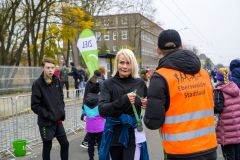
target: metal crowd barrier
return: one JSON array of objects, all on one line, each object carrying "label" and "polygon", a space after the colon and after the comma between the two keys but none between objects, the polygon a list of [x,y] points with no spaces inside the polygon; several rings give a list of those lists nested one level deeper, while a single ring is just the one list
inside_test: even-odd
[{"label": "metal crowd barrier", "polygon": [[[41,136],[40,138],[39,128],[37,124],[37,116],[31,109],[31,94],[25,95],[17,96],[15,100],[15,104],[14,105],[12,97],[8,97],[0,98],[0,111],[1,119],[0,128],[1,132],[0,135],[1,140],[0,147],[0,152],[3,156],[7,152],[15,157],[10,150],[14,147],[12,147],[12,141],[19,140],[23,140],[23,139],[27,140],[27,147],[32,150],[29,146],[29,144],[33,144],[35,142],[41,142]],[[65,108],[66,116],[63,122],[66,132],[70,131],[76,134],[76,130],[80,127],[85,129],[85,123],[80,120],[82,113],[82,105],[83,97],[85,89],[81,89],[64,91],[64,96]]]},{"label": "metal crowd barrier", "polygon": [[13,101],[12,97],[2,97],[4,98],[0,98],[0,106],[3,106],[1,107],[0,108],[0,113],[1,117],[0,130],[1,134],[0,135],[1,136],[0,153],[3,155],[7,152],[13,156],[16,157],[11,153],[10,149],[12,148],[12,141],[15,141],[15,135],[14,137],[15,130],[14,123],[14,116]]},{"label": "metal crowd barrier", "polygon": [[79,97],[77,97],[75,103],[76,101],[75,107],[76,115],[77,115],[75,119],[75,123],[76,129],[79,129],[79,127],[83,128],[84,130],[85,128],[86,123],[82,121],[81,121],[80,117],[81,119],[82,111],[82,107],[83,101],[81,104],[80,101],[81,103],[81,98],[85,97],[84,96],[85,90],[85,88],[82,89],[79,89],[75,90],[75,95],[78,95],[78,91],[79,93]]},{"label": "metal crowd barrier", "polygon": [[75,131],[75,116],[76,118],[75,111],[75,103],[74,101],[76,100],[75,91],[73,90],[67,90],[69,91],[64,91],[64,95],[65,109],[66,116],[64,121],[63,122],[64,127],[66,131],[67,132],[71,131],[76,134],[78,134]]},{"label": "metal crowd barrier", "polygon": [[[27,142],[28,144],[34,141],[39,140],[40,140],[39,126],[35,124],[37,124],[37,116],[31,109],[31,94],[27,94],[29,95],[25,95],[17,96],[16,99],[15,107],[16,111],[16,124],[15,129],[16,127],[16,132],[15,136],[17,140],[27,140]],[[31,150],[32,150],[28,145],[26,146]]]}]

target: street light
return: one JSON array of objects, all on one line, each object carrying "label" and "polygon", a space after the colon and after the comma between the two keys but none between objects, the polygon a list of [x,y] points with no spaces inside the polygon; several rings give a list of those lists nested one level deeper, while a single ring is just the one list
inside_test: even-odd
[{"label": "street light", "polygon": [[189,29],[187,27],[179,30],[176,31],[179,31]]}]

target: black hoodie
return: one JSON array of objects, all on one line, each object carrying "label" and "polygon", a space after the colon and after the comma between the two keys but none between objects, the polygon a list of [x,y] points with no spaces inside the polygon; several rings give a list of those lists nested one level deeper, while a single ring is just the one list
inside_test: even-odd
[{"label": "black hoodie", "polygon": [[[148,89],[147,98],[147,107],[145,112],[144,121],[145,124],[147,128],[152,129],[158,129],[163,126],[165,119],[165,114],[169,108],[170,100],[169,90],[167,82],[164,77],[162,77],[159,73],[155,72],[151,78],[150,83],[150,85]],[[160,60],[157,69],[162,68],[168,68],[172,69],[188,74],[195,74],[199,72],[200,70],[200,66],[201,66],[199,58],[192,52],[187,50],[178,50],[171,52],[165,56],[161,59]],[[204,155],[210,153],[211,153],[217,149],[214,149],[210,151],[206,151],[199,153],[195,155],[185,155],[185,157],[180,157],[183,158],[202,155]],[[170,158],[181,158],[176,155]]]},{"label": "black hoodie", "polygon": [[40,126],[47,127],[56,124],[60,120],[64,120],[65,118],[65,110],[64,112],[65,105],[63,99],[63,92],[61,86],[60,88],[60,83],[59,78],[55,75],[52,76],[52,84],[49,84],[46,82],[42,72],[42,75],[35,81],[34,82],[32,87],[31,104],[31,108],[34,113],[38,115],[38,125]]}]

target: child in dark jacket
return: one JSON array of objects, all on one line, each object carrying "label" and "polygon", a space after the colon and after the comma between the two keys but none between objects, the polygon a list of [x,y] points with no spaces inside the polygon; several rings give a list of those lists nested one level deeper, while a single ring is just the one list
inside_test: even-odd
[{"label": "child in dark jacket", "polygon": [[240,124],[240,91],[236,84],[233,82],[229,82],[231,79],[230,71],[226,68],[222,68],[217,72],[216,77],[219,83],[217,85],[215,90],[214,91],[214,113],[218,113],[219,115],[219,120],[216,129],[217,141],[220,145],[221,144],[223,155],[227,160],[238,160],[240,159],[239,155],[240,139],[240,130],[239,132]]},{"label": "child in dark jacket", "polygon": [[84,100],[84,106],[82,112],[83,115],[86,115],[86,130],[88,134],[88,151],[90,159],[91,160],[93,160],[94,154],[94,147],[95,141],[97,138],[98,150],[99,150],[101,142],[103,130],[104,130],[104,119],[99,115],[98,106],[99,97],[100,87],[99,83],[95,83],[90,80],[89,83],[90,93],[87,94]]}]

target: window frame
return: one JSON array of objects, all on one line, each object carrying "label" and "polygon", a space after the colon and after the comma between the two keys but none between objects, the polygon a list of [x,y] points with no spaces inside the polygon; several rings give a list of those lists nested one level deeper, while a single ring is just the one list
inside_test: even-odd
[{"label": "window frame", "polygon": [[[109,31],[106,33],[109,33],[104,35],[104,40],[108,40],[106,41],[110,40],[110,38]],[[108,39],[105,38],[108,37]]]},{"label": "window frame", "polygon": [[[118,31],[113,31],[113,41],[114,40],[116,40],[117,38],[117,36],[118,35],[117,32]],[[114,35],[115,32],[116,34],[116,35]],[[115,36],[116,36],[116,38],[114,39]]]},{"label": "window frame", "polygon": [[[101,41],[101,32],[96,32],[96,39],[97,39],[97,41]],[[98,37],[98,33],[100,33],[99,37]],[[99,39],[98,39],[99,38]]]},{"label": "window frame", "polygon": [[[127,38],[127,32],[126,30],[124,31],[122,31],[122,32],[122,40],[126,40]],[[123,38],[123,37],[125,34],[124,35],[123,32],[126,32],[126,37],[126,38]]]},{"label": "window frame", "polygon": [[[120,20],[122,20],[122,25],[126,25],[127,23],[127,19],[128,18],[124,17]],[[124,23],[124,18],[126,21]]]}]

